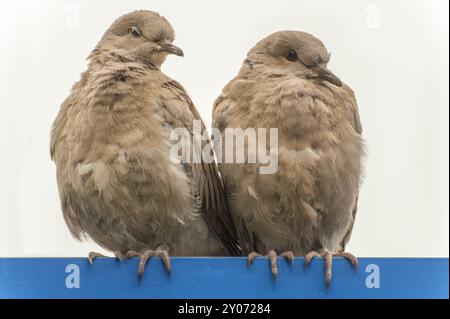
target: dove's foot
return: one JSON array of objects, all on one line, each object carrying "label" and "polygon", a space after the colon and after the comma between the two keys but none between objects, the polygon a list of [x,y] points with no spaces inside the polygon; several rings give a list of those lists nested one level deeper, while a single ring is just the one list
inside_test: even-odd
[{"label": "dove's foot", "polygon": [[119,251],[115,251],[114,254],[117,259],[121,261],[125,260],[127,259],[126,254]]},{"label": "dove's foot", "polygon": [[156,256],[160,258],[164,264],[165,268],[170,275],[171,271],[171,265],[169,255],[167,251],[160,249],[154,250],[146,250],[141,252],[137,252],[133,250],[128,251],[125,256],[127,260],[134,257],[140,257],[139,267],[138,268],[138,281],[141,282],[145,271],[145,267],[147,263],[151,258]]},{"label": "dove's foot", "polygon": [[[267,256],[268,256],[269,259],[271,267],[271,271],[276,282],[278,279],[278,274],[277,259],[278,255],[274,250],[270,250]],[[290,251],[284,251],[286,252],[282,252],[279,256],[283,257],[287,260],[292,264],[294,260],[294,254]],[[248,266],[251,267],[256,257],[258,257],[262,256],[262,255],[256,252],[251,252],[248,256]]]},{"label": "dove's foot", "polygon": [[358,266],[358,260],[353,254],[346,252],[342,252],[334,254],[325,249],[318,252],[313,250],[305,255],[304,266],[306,270],[313,258],[318,257],[323,257],[325,261],[325,285],[328,290],[332,279],[332,271],[333,257],[343,257],[349,261],[357,272]]}]

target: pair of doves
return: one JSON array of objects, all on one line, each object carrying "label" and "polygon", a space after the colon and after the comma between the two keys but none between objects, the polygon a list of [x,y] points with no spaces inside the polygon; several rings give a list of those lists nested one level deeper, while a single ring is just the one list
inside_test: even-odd
[{"label": "pair of doves", "polygon": [[[111,25],[89,57],[89,65],[62,105],[51,132],[51,154],[57,169],[57,178],[63,215],[72,235],[78,239],[88,237],[120,258],[140,257],[138,276],[142,278],[147,260],[155,255],[163,259],[168,272],[171,268],[169,256],[200,256],[248,255],[250,265],[256,256],[268,255],[274,277],[278,277],[277,256],[281,255],[292,261],[295,255],[303,255],[307,265],[315,255],[325,257],[325,280],[327,287],[331,280],[332,256],[344,256],[357,266],[357,258],[343,250],[350,237],[356,212],[364,149],[356,100],[352,90],[326,67],[331,57],[322,42],[308,33],[293,31],[276,32],[257,43],[249,52],[237,76],[228,83],[214,104],[212,126],[222,132],[231,128],[276,128],[278,132],[278,169],[272,174],[259,174],[260,163],[218,163],[207,161],[175,161],[170,158],[174,142],[169,138],[173,128],[185,128],[193,135],[192,123],[202,119],[182,85],[161,72],[160,68],[169,53],[183,57],[183,51],[174,45],[174,30],[167,20],[156,12],[140,10],[124,15]],[[201,148],[212,142],[204,138],[195,148]],[[90,262],[99,254],[89,253]],[[203,122],[201,128],[207,134]]]}]

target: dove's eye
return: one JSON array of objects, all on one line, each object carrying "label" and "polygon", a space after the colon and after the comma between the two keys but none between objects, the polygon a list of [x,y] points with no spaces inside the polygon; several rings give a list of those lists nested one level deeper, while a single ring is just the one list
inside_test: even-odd
[{"label": "dove's eye", "polygon": [[142,35],[141,31],[138,27],[134,26],[129,29],[129,34],[134,37],[136,38],[141,36]]},{"label": "dove's eye", "polygon": [[287,60],[292,61],[298,60],[297,59],[297,55],[296,51],[292,50],[288,50],[290,51],[287,51],[285,55]]}]

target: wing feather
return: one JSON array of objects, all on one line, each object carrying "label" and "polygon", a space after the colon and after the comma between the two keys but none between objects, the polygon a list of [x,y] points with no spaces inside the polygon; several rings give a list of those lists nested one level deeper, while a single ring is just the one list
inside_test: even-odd
[{"label": "wing feather", "polygon": [[[356,132],[361,135],[362,133],[362,125],[360,120],[359,111],[355,96],[353,91],[347,85],[344,87],[351,97],[352,105],[351,103],[353,114],[353,126]],[[341,243],[341,251],[345,251],[346,246],[350,240],[355,220],[358,209],[358,203],[359,195],[357,195],[354,206],[352,212],[352,220],[346,233]]]},{"label": "wing feather", "polygon": [[[187,164],[192,171],[192,177],[194,184],[198,184],[198,191],[201,202],[201,213],[206,223],[212,232],[216,234],[225,246],[231,255],[241,255],[241,250],[237,238],[235,225],[226,200],[223,187],[216,162],[208,163],[202,160],[201,163]],[[192,115],[191,119],[201,121],[201,118],[193,103],[184,89],[179,83],[173,80],[169,80],[162,85],[177,96],[177,100],[183,101],[188,111]],[[184,122],[182,126],[191,130],[193,122]],[[202,134],[206,135],[206,128],[202,120],[201,125]],[[202,149],[211,142],[209,138],[205,141],[202,141]]]}]

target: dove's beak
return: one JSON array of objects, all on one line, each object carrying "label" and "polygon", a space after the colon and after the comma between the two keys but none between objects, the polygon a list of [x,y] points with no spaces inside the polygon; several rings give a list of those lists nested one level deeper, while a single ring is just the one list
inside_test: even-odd
[{"label": "dove's beak", "polygon": [[172,44],[172,43],[168,41],[164,41],[159,44],[160,46],[161,51],[170,54],[174,54],[178,56],[184,56],[182,49]]},{"label": "dove's beak", "polygon": [[341,87],[342,85],[342,81],[327,68],[325,67],[319,67],[317,70],[319,74],[318,77],[323,80],[327,81],[335,85],[336,86]]}]

